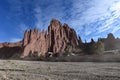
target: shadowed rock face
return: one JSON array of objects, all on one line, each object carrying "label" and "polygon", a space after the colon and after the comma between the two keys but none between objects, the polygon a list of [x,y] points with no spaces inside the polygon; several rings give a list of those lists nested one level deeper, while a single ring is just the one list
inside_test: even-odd
[{"label": "shadowed rock face", "polygon": [[36,29],[28,31],[25,32],[23,42],[23,47],[24,47],[23,51],[23,55],[26,56],[31,52],[31,53],[38,52],[40,54],[45,55],[45,53],[50,52],[57,53],[64,52],[64,51],[68,44],[74,47],[79,45],[78,42],[77,35],[76,37],[76,32],[72,29],[66,24],[65,23],[62,27],[62,25],[58,20],[54,19],[51,20],[53,21],[51,21],[47,31],[44,31],[40,32]]},{"label": "shadowed rock face", "polygon": [[0,43],[0,58],[5,59],[11,58],[16,55],[20,55],[20,52],[21,54],[23,49],[22,46],[22,41],[14,43],[10,43],[4,42],[6,43]]}]

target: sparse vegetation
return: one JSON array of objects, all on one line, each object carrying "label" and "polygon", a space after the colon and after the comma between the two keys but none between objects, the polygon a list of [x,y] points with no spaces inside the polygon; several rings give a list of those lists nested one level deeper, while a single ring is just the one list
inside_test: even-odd
[{"label": "sparse vegetation", "polygon": [[101,41],[97,41],[99,42],[96,42],[91,45],[91,49],[90,49],[92,54],[99,54],[100,55],[104,53],[104,45]]},{"label": "sparse vegetation", "polygon": [[67,55],[76,54],[74,55],[78,54],[77,55],[81,54],[82,51],[79,46],[74,46],[76,47],[71,46],[68,42],[68,46],[67,44],[65,51],[63,52],[63,56],[69,56]]},{"label": "sparse vegetation", "polygon": [[[9,60],[0,60],[0,80],[101,80],[118,80],[120,79],[119,70],[119,63],[100,63],[82,62],[83,63],[76,62],[72,63],[74,62],[57,62],[44,62],[30,61],[32,62],[27,61]],[[18,63],[18,66],[13,66],[16,65],[17,65]]]},{"label": "sparse vegetation", "polygon": [[99,55],[100,55],[104,53],[104,43],[101,42],[103,41],[98,40],[96,43],[92,38],[90,43],[83,43],[82,47],[81,47],[85,54],[90,55],[94,55],[92,54]]}]

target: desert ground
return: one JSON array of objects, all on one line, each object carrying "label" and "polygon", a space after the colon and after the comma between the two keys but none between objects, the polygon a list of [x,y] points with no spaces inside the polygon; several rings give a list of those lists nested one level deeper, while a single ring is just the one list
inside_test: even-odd
[{"label": "desert ground", "polygon": [[78,62],[49,62],[35,61],[31,61],[13,60],[0,60],[0,80],[120,80],[120,63],[110,62]]}]

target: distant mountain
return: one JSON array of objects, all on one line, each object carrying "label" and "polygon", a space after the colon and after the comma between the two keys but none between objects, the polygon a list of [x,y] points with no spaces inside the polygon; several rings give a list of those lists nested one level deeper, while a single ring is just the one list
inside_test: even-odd
[{"label": "distant mountain", "polygon": [[113,34],[111,33],[109,33],[107,37],[108,38],[99,38],[99,40],[103,42],[105,46],[105,50],[116,50],[116,49],[120,50],[120,39],[119,38],[115,38]]}]

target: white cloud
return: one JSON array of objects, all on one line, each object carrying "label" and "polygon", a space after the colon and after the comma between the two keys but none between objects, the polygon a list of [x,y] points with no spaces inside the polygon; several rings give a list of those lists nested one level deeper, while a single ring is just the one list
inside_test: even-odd
[{"label": "white cloud", "polygon": [[[111,4],[110,8],[109,6],[110,10],[109,10],[111,13],[111,17],[105,21],[104,25],[103,26],[99,28],[99,33],[103,32],[110,29],[113,29],[112,33],[113,32],[117,31],[115,30],[118,29],[117,26],[112,26],[116,23],[118,23],[116,20],[117,19],[119,19],[120,17],[120,13],[119,15],[120,11],[120,1],[116,3],[115,2]],[[120,24],[119,24],[119,25],[120,25]]]},{"label": "white cloud", "polygon": [[[94,22],[98,20],[105,19],[105,18],[110,16],[110,14],[107,10],[111,4],[111,1],[105,0],[99,0],[101,1],[96,0],[88,1],[90,0],[84,1],[81,2],[81,0],[77,0],[76,2],[76,0],[72,3],[74,3],[73,6],[73,10],[72,15],[74,19],[75,17],[75,22],[82,22],[78,24],[81,25],[81,26],[85,24],[89,24]],[[84,5],[82,6],[79,5]]]},{"label": "white cloud", "polygon": [[29,27],[23,23],[21,23],[17,28],[18,33],[22,34],[26,31],[25,30],[29,29]]},{"label": "white cloud", "polygon": [[38,6],[33,10],[36,12],[35,16],[37,20],[35,24],[36,27],[40,29],[43,27],[43,20],[42,16],[43,18],[42,14],[43,16],[42,9]]},{"label": "white cloud", "polygon": [[13,38],[9,41],[12,42],[17,42],[23,40],[19,38]]},{"label": "white cloud", "polygon": [[91,34],[93,32],[90,31],[86,31],[85,34],[86,36]]},{"label": "white cloud", "polygon": [[39,5],[38,4],[34,10],[36,13],[37,14],[34,14],[37,20],[35,25],[41,30],[42,29],[47,29],[48,26],[51,19],[54,18],[55,18],[62,21],[64,20],[63,16],[65,15],[64,6],[62,1],[60,0],[55,0],[54,3],[54,4],[49,3],[51,2],[46,3],[47,5],[48,6],[43,6],[45,7]]},{"label": "white cloud", "polygon": [[[65,22],[67,23],[76,30],[77,33],[83,36],[87,36],[92,35],[91,37],[95,35],[92,34],[100,34],[108,31],[112,31],[114,33],[120,29],[118,28],[120,24],[117,20],[119,17],[120,19],[120,0],[68,0],[70,1],[64,0],[56,0],[48,1],[50,0],[43,1],[45,0],[37,1],[33,0],[34,3],[35,1],[35,4],[31,4],[28,6],[34,6],[34,8],[32,8],[31,13],[35,11],[34,16],[35,17],[37,21],[35,22],[36,28],[37,26],[40,30],[44,29],[48,29],[47,28],[51,19],[54,18],[55,18],[63,22]],[[23,9],[20,7],[23,7],[23,2],[20,1],[22,0],[15,1],[17,0],[12,0],[11,5],[13,1],[14,2],[19,6],[14,7],[16,5],[12,6],[12,10],[13,9],[15,13],[16,11],[20,13],[17,15],[21,15],[23,11],[29,14],[29,9],[27,8]],[[20,24],[18,28],[18,31],[23,34],[24,31],[29,28],[28,26],[24,24]],[[28,2],[25,1],[24,5],[28,4],[29,0],[27,0]],[[68,1],[72,2],[73,3],[69,3],[70,2]],[[64,18],[68,17],[67,18],[67,19]],[[117,25],[117,26],[115,25],[116,23]],[[70,4],[69,6],[68,3]],[[66,4],[67,3],[67,6]]]},{"label": "white cloud", "polygon": [[116,26],[112,31],[112,33],[114,33],[118,31],[119,29],[120,31],[120,26]]},{"label": "white cloud", "polygon": [[112,25],[114,21],[114,18],[111,18],[107,20],[103,23],[103,25],[98,28],[98,33],[99,33],[103,32],[112,28],[111,24]]},{"label": "white cloud", "polygon": [[[115,32],[116,31],[120,29],[118,28],[117,28],[120,24],[120,23],[117,22],[117,19],[120,18],[120,1],[118,0],[91,0],[93,1],[85,0],[86,1],[78,0],[73,0],[73,7],[72,12],[71,14],[73,19],[70,22],[71,25],[76,29],[77,29],[77,32],[82,33],[79,35],[83,35],[88,36],[90,34],[99,34],[103,32],[105,32],[109,30],[113,32],[114,34]],[[96,26],[96,23],[102,22],[100,21],[105,21],[100,24],[101,25]],[[85,28],[84,25],[87,25],[88,28]],[[90,26],[91,24],[95,24],[91,26]],[[118,24],[118,26],[114,25],[117,24]]]}]

